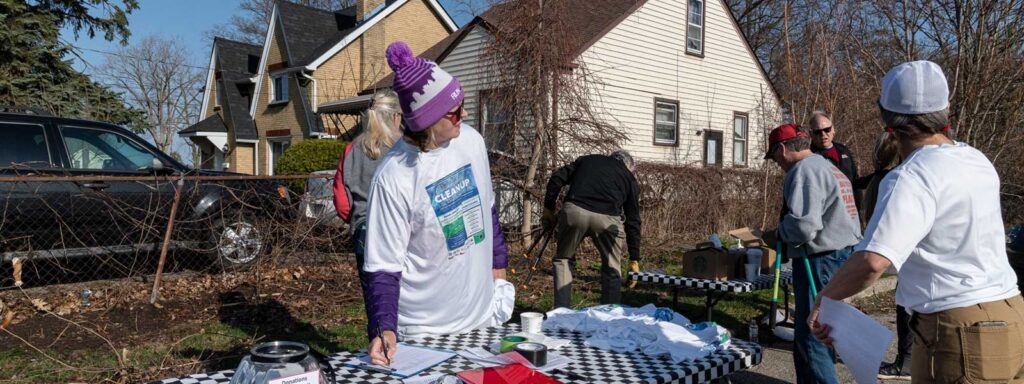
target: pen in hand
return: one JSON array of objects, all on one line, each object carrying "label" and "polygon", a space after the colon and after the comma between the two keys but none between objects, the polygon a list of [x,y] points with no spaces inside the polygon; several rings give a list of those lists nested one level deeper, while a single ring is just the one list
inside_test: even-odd
[{"label": "pen in hand", "polygon": [[388,366],[392,363],[389,355],[389,351],[387,343],[381,330],[380,324],[378,322],[377,327],[377,332],[380,339],[383,353]]}]

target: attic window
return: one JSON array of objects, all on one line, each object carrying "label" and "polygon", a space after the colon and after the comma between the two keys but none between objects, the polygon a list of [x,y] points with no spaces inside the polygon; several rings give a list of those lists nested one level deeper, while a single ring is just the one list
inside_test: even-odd
[{"label": "attic window", "polygon": [[271,77],[271,89],[272,97],[271,104],[284,103],[288,101],[288,78],[287,74],[282,74]]},{"label": "attic window", "polygon": [[259,68],[260,56],[254,55],[247,55],[247,69],[249,73],[257,73]]},{"label": "attic window", "polygon": [[687,23],[686,52],[693,55],[703,56],[704,52],[704,38],[705,14],[705,4],[704,0],[689,0]]}]

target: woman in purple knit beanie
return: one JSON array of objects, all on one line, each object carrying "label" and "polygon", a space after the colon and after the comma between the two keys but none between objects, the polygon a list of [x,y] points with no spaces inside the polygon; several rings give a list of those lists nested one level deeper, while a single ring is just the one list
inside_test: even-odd
[{"label": "woman in purple knit beanie", "polygon": [[467,115],[462,106],[464,93],[458,80],[430,61],[415,57],[405,43],[395,42],[386,51],[388,63],[395,74],[393,89],[397,93],[405,126],[402,137],[381,160],[370,188],[363,271],[369,279],[366,296],[371,359],[378,364],[389,365],[397,347],[397,339],[461,333],[484,327],[500,325],[509,319],[514,305],[514,287],[504,279],[507,262],[507,248],[498,222],[486,148],[481,134],[462,121]]}]

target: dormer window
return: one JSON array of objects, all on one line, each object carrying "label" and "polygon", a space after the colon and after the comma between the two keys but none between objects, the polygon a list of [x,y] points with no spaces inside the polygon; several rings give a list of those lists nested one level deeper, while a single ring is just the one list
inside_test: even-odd
[{"label": "dormer window", "polygon": [[272,97],[271,104],[284,103],[288,102],[288,78],[287,74],[282,74],[271,77],[271,91]]}]

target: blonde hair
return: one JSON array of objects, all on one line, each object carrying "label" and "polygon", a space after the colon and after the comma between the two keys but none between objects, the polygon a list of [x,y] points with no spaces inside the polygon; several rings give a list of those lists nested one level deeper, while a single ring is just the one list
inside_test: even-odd
[{"label": "blonde hair", "polygon": [[394,91],[388,90],[378,91],[374,96],[371,107],[367,111],[367,129],[363,134],[362,149],[371,159],[376,160],[382,157],[386,149],[392,147],[400,134],[399,128],[394,121],[395,115],[400,115],[401,111],[397,95]]}]

